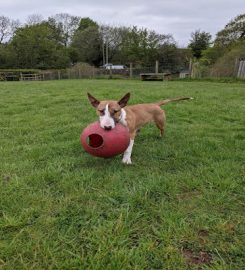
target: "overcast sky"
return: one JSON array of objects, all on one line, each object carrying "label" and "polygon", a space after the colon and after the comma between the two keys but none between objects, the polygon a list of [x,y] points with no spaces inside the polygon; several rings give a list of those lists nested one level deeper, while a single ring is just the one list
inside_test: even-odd
[{"label": "overcast sky", "polygon": [[198,29],[209,32],[215,37],[215,33],[220,30],[233,18],[240,14],[245,13],[245,0],[118,0],[43,0],[39,1],[31,0],[0,0],[0,16],[3,15],[25,22],[29,14],[41,14],[44,18],[59,13],[66,13],[83,17],[89,17],[99,23],[114,25],[119,25],[130,26],[135,25],[153,30],[163,34],[172,34],[179,46],[183,47],[187,45],[190,38],[190,33]]}]

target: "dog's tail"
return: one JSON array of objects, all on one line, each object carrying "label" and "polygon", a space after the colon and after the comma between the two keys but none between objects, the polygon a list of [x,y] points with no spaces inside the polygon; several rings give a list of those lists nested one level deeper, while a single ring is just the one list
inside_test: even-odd
[{"label": "dog's tail", "polygon": [[191,100],[194,98],[190,97],[179,97],[170,99],[162,100],[162,101],[155,103],[159,106],[164,105],[171,102],[183,100]]}]

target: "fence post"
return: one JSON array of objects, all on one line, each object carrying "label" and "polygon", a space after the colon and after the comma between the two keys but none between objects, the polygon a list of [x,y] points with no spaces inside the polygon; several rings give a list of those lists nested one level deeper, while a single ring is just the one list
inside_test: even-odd
[{"label": "fence post", "polygon": [[112,66],[110,64],[109,73],[109,79],[112,79]]},{"label": "fence post", "polygon": [[241,78],[242,74],[243,65],[244,61],[242,60],[241,60],[240,59],[239,64],[237,75],[238,78]]},{"label": "fence post", "polygon": [[156,60],[155,71],[156,75],[158,73],[159,67],[159,62],[160,61]]},{"label": "fence post", "polygon": [[240,63],[241,67],[240,74],[240,78],[245,78],[245,60],[241,60]]},{"label": "fence post", "polygon": [[62,79],[61,78],[60,69],[58,72],[58,80]]},{"label": "fence post", "polygon": [[191,78],[199,78],[199,71],[198,62],[194,62],[193,64],[192,62],[191,74]]},{"label": "fence post", "polygon": [[133,76],[133,63],[130,63],[130,78],[134,77]]},{"label": "fence post", "polygon": [[189,66],[189,76],[191,79],[192,75],[192,60],[190,57]]}]

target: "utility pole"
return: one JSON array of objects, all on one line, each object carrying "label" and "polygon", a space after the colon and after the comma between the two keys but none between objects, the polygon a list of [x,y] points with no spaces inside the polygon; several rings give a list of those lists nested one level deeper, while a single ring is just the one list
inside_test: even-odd
[{"label": "utility pole", "polygon": [[108,64],[108,41],[106,41],[106,64]]},{"label": "utility pole", "polygon": [[104,40],[102,44],[102,48],[103,62],[103,67],[105,64],[105,45]]}]

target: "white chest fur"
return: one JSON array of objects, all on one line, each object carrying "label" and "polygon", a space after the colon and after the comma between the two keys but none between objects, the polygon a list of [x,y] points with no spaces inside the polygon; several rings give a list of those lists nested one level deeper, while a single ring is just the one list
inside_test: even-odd
[{"label": "white chest fur", "polygon": [[122,107],[121,111],[120,120],[119,121],[122,125],[127,126],[126,116],[126,112]]}]

